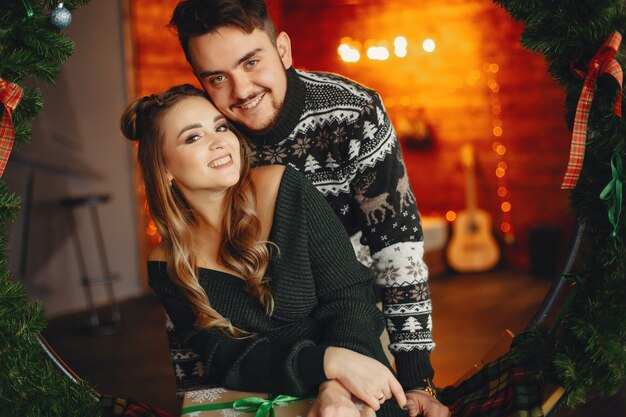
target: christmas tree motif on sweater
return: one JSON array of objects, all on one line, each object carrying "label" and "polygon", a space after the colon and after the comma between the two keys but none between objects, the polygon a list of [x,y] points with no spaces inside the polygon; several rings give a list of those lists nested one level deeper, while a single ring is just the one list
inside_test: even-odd
[{"label": "christmas tree motif on sweater", "polygon": [[423,328],[419,321],[414,317],[412,316],[406,320],[402,329],[403,330],[408,331],[412,333],[416,332],[418,330],[422,330]]},{"label": "christmas tree motif on sweater", "polygon": [[332,156],[333,155],[329,153],[326,160],[326,164],[325,167],[332,170],[333,169],[337,167],[339,167],[339,165],[336,161]]},{"label": "christmas tree motif on sweater", "polygon": [[365,214],[368,226],[380,223],[375,213],[379,212],[381,217],[380,222],[384,222],[388,211],[391,211],[391,217],[395,217],[396,213],[394,207],[388,203],[387,199],[390,194],[386,192],[374,197],[365,197],[365,193],[374,182],[376,178],[376,172],[372,172],[367,175],[359,179],[355,187],[355,200],[358,202],[361,209]]},{"label": "christmas tree motif on sweater", "polygon": [[353,160],[356,159],[360,151],[360,142],[357,140],[351,140],[349,144],[348,156],[349,160]]},{"label": "christmas tree motif on sweater", "polygon": [[182,379],[186,377],[187,376],[179,364],[176,364],[175,367],[175,375],[178,379]]},{"label": "christmas tree motif on sweater", "polygon": [[316,170],[321,168],[321,167],[318,162],[310,153],[306,160],[305,165],[304,171],[307,172],[315,172]]},{"label": "christmas tree motif on sweater", "polygon": [[369,140],[374,139],[378,130],[377,126],[372,123],[368,121],[365,121],[363,129],[363,134],[364,138],[369,139]]},{"label": "christmas tree motif on sweater", "polygon": [[193,375],[201,377],[204,375],[204,366],[203,362],[199,361],[195,363],[192,374]]},{"label": "christmas tree motif on sweater", "polygon": [[380,107],[376,107],[378,123],[379,127],[380,126],[384,125],[386,122],[386,115],[382,108]]}]

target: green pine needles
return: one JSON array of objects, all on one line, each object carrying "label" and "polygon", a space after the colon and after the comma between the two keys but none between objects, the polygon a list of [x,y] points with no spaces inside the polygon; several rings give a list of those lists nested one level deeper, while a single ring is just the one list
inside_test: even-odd
[{"label": "green pine needles", "polygon": [[[0,411],[3,416],[70,416],[83,417],[100,415],[99,406],[93,395],[94,391],[84,382],[76,384],[62,374],[48,358],[39,344],[38,335],[45,325],[45,318],[41,305],[28,303],[22,285],[12,280],[7,263],[7,246],[6,225],[13,220],[19,211],[20,201],[19,197],[9,192],[4,182],[0,182]],[[50,24],[48,17],[51,9],[57,5],[58,1],[14,0],[1,0],[0,5],[0,78],[23,87],[23,98],[11,116],[15,125],[15,147],[27,142],[31,133],[31,119],[43,110],[43,99],[40,89],[26,86],[30,80],[38,79],[47,82],[53,82],[59,71],[61,64],[67,60],[73,51],[73,42]],[[78,5],[85,5],[89,0],[64,1],[65,7],[72,11]]]},{"label": "green pine needles", "polygon": [[[566,389],[565,404],[575,406],[594,396],[606,397],[616,393],[626,382],[626,259],[624,214],[618,219],[616,235],[610,221],[608,204],[600,199],[600,194],[611,180],[622,181],[624,177],[623,169],[612,171],[611,162],[620,158],[625,161],[626,122],[613,114],[613,108],[619,89],[616,81],[608,76],[600,76],[589,119],[586,153],[582,173],[577,185],[570,193],[570,208],[578,222],[586,226],[577,261],[573,271],[577,278],[576,297],[557,327],[549,332],[545,329],[533,329],[528,333],[536,346],[528,360],[543,363],[542,375],[558,382]],[[566,90],[565,112],[567,122],[571,129],[583,82],[571,69],[573,67],[586,71],[586,65],[609,35],[616,30],[626,36],[626,7],[623,0],[493,0],[526,26],[521,38],[523,46],[544,56],[551,74]],[[623,70],[626,59],[626,48],[623,41],[616,58]],[[618,213],[623,207],[622,200],[616,200]]]}]

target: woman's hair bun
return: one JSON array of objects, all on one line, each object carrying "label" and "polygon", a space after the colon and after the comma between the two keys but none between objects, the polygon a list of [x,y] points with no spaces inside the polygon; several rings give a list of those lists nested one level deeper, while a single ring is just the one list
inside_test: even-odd
[{"label": "woman's hair bun", "polygon": [[146,96],[135,100],[127,107],[122,116],[120,125],[122,133],[126,139],[133,141],[139,140],[137,128],[138,114],[141,111],[140,106],[145,102]]}]

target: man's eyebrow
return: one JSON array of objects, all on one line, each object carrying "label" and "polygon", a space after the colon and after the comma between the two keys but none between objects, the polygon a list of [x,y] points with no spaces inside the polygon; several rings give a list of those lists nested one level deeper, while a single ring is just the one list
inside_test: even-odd
[{"label": "man's eyebrow", "polygon": [[[256,54],[262,51],[264,49],[260,48],[254,48],[256,49],[250,51],[247,53],[236,62],[235,66],[237,66],[243,63],[251,58]],[[203,71],[198,74],[199,78],[202,79],[215,75],[221,74],[225,71],[219,70],[217,71]]]}]

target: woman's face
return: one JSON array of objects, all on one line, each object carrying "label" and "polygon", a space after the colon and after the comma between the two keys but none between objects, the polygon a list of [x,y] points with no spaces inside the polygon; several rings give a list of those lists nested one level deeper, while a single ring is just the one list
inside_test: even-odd
[{"label": "woman's face", "polygon": [[234,132],[230,130],[227,121],[206,98],[191,95],[182,99],[166,112],[161,121],[164,136],[163,149],[167,170],[166,174],[169,180],[173,179],[186,198],[221,193],[239,181],[241,164],[240,143]]}]

